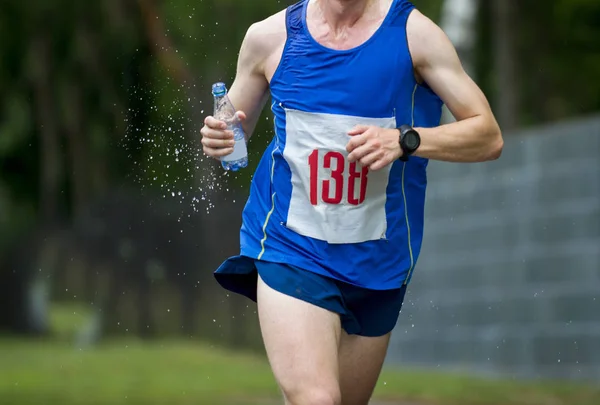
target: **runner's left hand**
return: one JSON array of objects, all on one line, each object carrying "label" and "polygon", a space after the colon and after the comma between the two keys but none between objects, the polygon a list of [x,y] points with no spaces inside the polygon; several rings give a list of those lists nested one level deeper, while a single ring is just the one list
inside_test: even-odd
[{"label": "runner's left hand", "polygon": [[370,170],[379,170],[401,157],[403,153],[399,143],[399,131],[396,129],[389,129],[373,126],[369,126],[357,125],[347,133],[352,137],[348,143],[346,149],[349,153],[348,158],[350,162],[358,161],[361,165],[369,167]]}]

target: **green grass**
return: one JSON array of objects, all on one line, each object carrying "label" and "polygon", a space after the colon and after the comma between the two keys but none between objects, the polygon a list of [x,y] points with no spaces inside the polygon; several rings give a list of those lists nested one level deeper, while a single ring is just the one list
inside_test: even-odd
[{"label": "green grass", "polygon": [[388,371],[383,373],[376,391],[379,398],[395,399],[400,398],[410,399],[427,404],[454,405],[600,405],[600,388],[579,384],[560,382],[543,382],[501,381],[451,374],[424,372]]},{"label": "green grass", "polygon": [[89,350],[78,350],[70,346],[47,342],[27,343],[0,341],[0,403],[18,405],[41,404],[82,405],[92,404],[113,405],[124,404],[167,405],[208,404],[237,404],[250,403],[245,398],[273,397],[277,395],[277,389],[266,363],[262,358],[248,355],[233,354],[207,346],[183,343],[159,344],[145,344],[133,341],[108,344]]},{"label": "green grass", "polygon": [[[204,404],[208,405],[279,404],[277,401],[262,401],[278,398],[278,391],[267,363],[261,356],[233,353],[202,344],[186,342],[144,343],[136,341],[122,341],[107,343],[93,349],[79,350],[68,344],[48,341],[17,341],[4,339],[0,341],[0,403],[10,405],[42,404],[47,405],[118,405],[122,404],[145,405],[173,405]],[[418,372],[386,370],[382,375],[376,392],[379,399],[391,400],[401,405],[403,399],[430,404],[453,405],[600,405],[600,391],[591,387],[554,383],[541,383],[531,384],[482,380],[459,376]]]}]

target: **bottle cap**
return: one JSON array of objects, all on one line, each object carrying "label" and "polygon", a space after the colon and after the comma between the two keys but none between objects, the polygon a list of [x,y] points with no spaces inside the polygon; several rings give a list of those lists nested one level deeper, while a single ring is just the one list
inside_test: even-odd
[{"label": "bottle cap", "polygon": [[212,94],[215,96],[224,96],[226,93],[227,95],[227,89],[225,84],[221,82],[219,82],[212,85]]}]

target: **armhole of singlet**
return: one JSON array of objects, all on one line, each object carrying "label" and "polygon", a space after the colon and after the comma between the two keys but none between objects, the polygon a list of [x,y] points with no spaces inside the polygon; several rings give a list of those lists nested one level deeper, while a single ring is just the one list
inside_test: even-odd
[{"label": "armhole of singlet", "polygon": [[406,48],[411,63],[412,71],[413,71],[412,78],[414,86],[421,87],[425,84],[425,82],[421,83],[417,81],[414,62],[408,38],[408,21],[411,14],[417,9],[413,4],[411,9],[407,11],[406,16],[404,23],[404,29]]},{"label": "armhole of singlet", "polygon": [[286,34],[286,38],[279,62],[273,74],[270,81],[270,86],[279,77],[283,68],[285,55],[286,55],[292,33],[292,30],[290,24],[290,11],[293,6],[291,6],[286,9],[285,18]]},{"label": "armhole of singlet", "polygon": [[413,74],[412,76],[414,92],[416,92],[419,88],[430,93],[437,97],[439,100],[439,97],[428,84],[424,79],[422,83],[418,82],[415,76],[414,62],[408,39],[408,20],[410,16],[417,9],[413,4],[412,7],[407,13],[406,19],[404,23],[405,37],[406,47],[413,69]]}]

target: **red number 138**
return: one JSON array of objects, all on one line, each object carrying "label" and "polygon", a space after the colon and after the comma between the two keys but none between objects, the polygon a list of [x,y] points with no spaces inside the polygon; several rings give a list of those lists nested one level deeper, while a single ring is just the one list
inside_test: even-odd
[{"label": "red number 138", "polygon": [[[323,168],[331,170],[330,177],[319,181],[319,168],[320,162],[319,150],[315,149],[309,156],[308,160],[310,171],[310,201],[312,205],[317,205],[320,200],[328,204],[339,204],[343,201],[344,188],[346,188],[348,203],[352,205],[358,205],[364,202],[366,195],[369,167],[363,167],[359,172],[356,161],[349,164],[347,174],[346,171],[346,159],[342,153],[332,151],[326,152],[323,158]],[[359,195],[356,197],[357,179],[359,184]],[[347,187],[343,186],[347,183]]]}]

